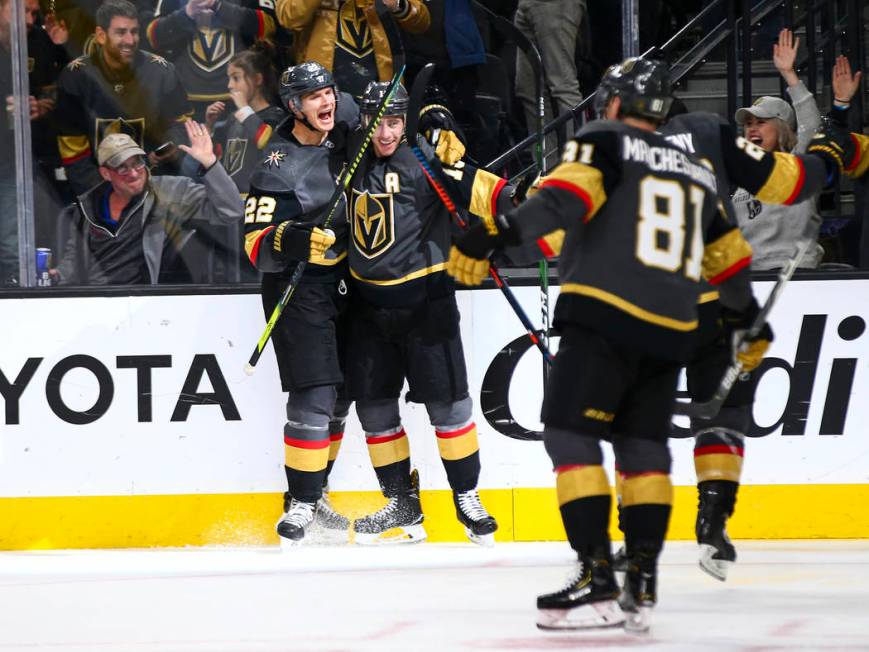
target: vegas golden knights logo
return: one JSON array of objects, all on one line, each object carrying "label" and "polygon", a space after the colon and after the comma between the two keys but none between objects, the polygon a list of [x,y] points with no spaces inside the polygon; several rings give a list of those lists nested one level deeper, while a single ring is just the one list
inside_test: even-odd
[{"label": "vegas golden knights logo", "polygon": [[380,194],[371,194],[367,192],[360,192],[354,188],[352,202],[353,237],[359,252],[368,259],[377,257],[395,243],[394,218],[392,200],[392,195],[388,193]]},{"label": "vegas golden knights logo", "polygon": [[121,133],[129,135],[138,145],[144,149],[145,118],[140,118],[128,119],[120,118],[95,118],[95,126],[94,151],[98,148],[103,138],[111,134]]},{"label": "vegas golden knights logo", "polygon": [[214,29],[206,27],[200,27],[188,47],[190,56],[195,65],[206,72],[213,72],[228,63],[235,53],[235,42],[228,31],[220,28]]},{"label": "vegas golden knights logo", "polygon": [[225,170],[231,176],[239,172],[242,168],[248,142],[248,139],[236,138],[227,139],[226,147],[222,163]]},{"label": "vegas golden knights logo", "polygon": [[338,14],[338,26],[336,42],[338,46],[357,58],[362,58],[369,54],[373,49],[371,34],[368,23],[363,12],[353,0],[347,0],[341,7]]}]

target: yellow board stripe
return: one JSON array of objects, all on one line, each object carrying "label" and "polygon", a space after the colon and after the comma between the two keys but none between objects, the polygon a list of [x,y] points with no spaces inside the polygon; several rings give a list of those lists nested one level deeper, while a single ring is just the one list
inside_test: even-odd
[{"label": "yellow board stripe", "polygon": [[743,458],[737,455],[725,454],[705,454],[694,457],[694,464],[698,482],[710,480],[725,480],[737,482],[740,480],[743,461]]},{"label": "yellow board stripe", "polygon": [[712,242],[706,245],[702,262],[702,272],[705,279],[714,279],[744,260],[751,258],[752,248],[742,235],[739,229],[734,228]]},{"label": "yellow board stripe", "polygon": [[559,506],[575,500],[595,496],[610,495],[610,486],[605,472],[602,466],[598,465],[572,467],[563,471],[558,472],[556,480],[556,490]]},{"label": "yellow board stripe", "polygon": [[479,451],[478,437],[476,426],[472,424],[471,427],[464,432],[455,436],[444,436],[452,433],[445,433],[437,432],[437,442],[440,455],[443,460],[452,461],[463,459]]},{"label": "yellow board stripe", "polygon": [[683,321],[661,315],[648,311],[613,294],[595,287],[576,283],[563,283],[561,287],[561,292],[588,296],[609,304],[641,320],[675,330],[687,332],[697,328],[698,320]]},{"label": "yellow board stripe", "polygon": [[413,272],[398,279],[379,280],[366,278],[361,276],[351,268],[352,277],[364,283],[381,286],[392,286],[397,285],[441,271],[446,270],[446,263],[444,262]]},{"label": "yellow board stripe", "polygon": [[[273,527],[282,510],[281,493],[243,493],[239,494],[209,494],[0,498],[0,550],[31,550],[221,545],[256,546],[279,544]],[[728,534],[735,539],[869,538],[869,484],[844,485],[741,485],[737,510],[728,523]],[[481,489],[481,500],[498,521],[497,541],[565,541],[565,536],[554,488]],[[426,490],[421,496],[428,539],[433,542],[467,542],[464,530],[455,517],[455,509],[450,490]],[[668,540],[693,540],[697,505],[697,491],[695,486],[674,487],[674,498]],[[359,492],[330,492],[333,507],[352,519],[377,510],[386,503],[379,491]],[[610,533],[614,541],[623,538],[616,525],[614,500]],[[54,523],[56,527],[46,528],[44,523]]]},{"label": "yellow board stripe", "polygon": [[661,504],[670,505],[673,501],[673,490],[669,475],[661,473],[650,473],[632,477],[624,477],[622,487],[622,505],[625,507],[643,504]]},{"label": "yellow board stripe", "polygon": [[774,204],[780,204],[791,198],[802,177],[803,171],[801,164],[796,157],[778,152],[774,152],[775,162],[772,172],[766,182],[756,194],[757,200]]}]

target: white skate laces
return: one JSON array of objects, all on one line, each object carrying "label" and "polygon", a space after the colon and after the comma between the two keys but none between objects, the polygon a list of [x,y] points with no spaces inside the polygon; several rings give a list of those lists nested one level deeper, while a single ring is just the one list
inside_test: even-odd
[{"label": "white skate laces", "polygon": [[290,507],[286,516],[281,520],[291,526],[304,529],[313,521],[316,504],[303,502],[292,499]]},{"label": "white skate laces", "polygon": [[457,501],[460,509],[471,521],[479,521],[489,517],[488,513],[482,505],[477,490],[470,490],[463,492],[457,492]]}]

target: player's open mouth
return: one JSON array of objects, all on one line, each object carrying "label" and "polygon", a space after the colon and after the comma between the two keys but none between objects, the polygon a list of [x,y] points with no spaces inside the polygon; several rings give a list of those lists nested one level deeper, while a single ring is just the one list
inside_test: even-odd
[{"label": "player's open mouth", "polygon": [[332,119],[333,112],[331,108],[330,110],[323,111],[318,113],[318,119],[322,121],[328,121]]}]

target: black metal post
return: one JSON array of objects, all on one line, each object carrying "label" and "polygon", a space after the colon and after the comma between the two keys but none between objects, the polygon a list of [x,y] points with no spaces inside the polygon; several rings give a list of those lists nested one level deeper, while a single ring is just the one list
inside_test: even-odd
[{"label": "black metal post", "polygon": [[817,51],[816,46],[816,20],[814,3],[807,3],[806,10],[806,46],[809,54],[808,77],[808,88],[813,95],[817,95],[817,64],[813,57]]},{"label": "black metal post", "polygon": [[726,52],[727,98],[728,118],[732,123],[735,119],[735,114],[737,107],[737,44],[736,21],[736,4],[742,0],[728,0],[727,5],[727,31],[729,40],[727,41]]},{"label": "black metal post", "polygon": [[[860,0],[850,0],[848,10],[848,35],[849,61],[853,70],[864,70],[865,54],[864,29],[862,18],[864,2]],[[857,130],[861,128],[864,120],[864,87],[865,82],[861,80],[860,88],[852,99],[851,112],[852,125],[856,125]],[[864,224],[864,230],[869,231],[869,227]]]},{"label": "black metal post", "polygon": [[752,59],[751,36],[752,25],[751,22],[751,0],[741,0],[742,4],[741,21],[742,55],[742,96],[743,106],[750,106],[753,100],[752,95],[752,86],[751,63]]}]

